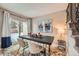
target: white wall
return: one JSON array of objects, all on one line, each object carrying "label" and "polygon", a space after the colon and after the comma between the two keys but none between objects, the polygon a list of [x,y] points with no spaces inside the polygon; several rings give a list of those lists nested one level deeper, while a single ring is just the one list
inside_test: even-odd
[{"label": "white wall", "polygon": [[38,33],[39,32],[38,29],[38,23],[46,20],[47,19],[51,19],[52,23],[52,26],[53,28],[51,33],[41,33],[45,35],[55,36],[58,37],[56,35],[58,34],[57,29],[57,28],[61,28],[60,27],[65,29],[66,27],[65,20],[66,22],[66,11],[64,10],[65,11],[61,11],[47,15],[34,18],[33,21],[33,31],[34,33]]}]

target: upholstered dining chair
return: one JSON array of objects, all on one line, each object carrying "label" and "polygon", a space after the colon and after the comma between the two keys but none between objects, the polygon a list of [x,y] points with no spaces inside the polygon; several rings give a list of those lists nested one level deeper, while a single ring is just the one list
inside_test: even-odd
[{"label": "upholstered dining chair", "polygon": [[29,41],[29,45],[30,55],[33,56],[39,56],[44,55],[45,50],[44,47],[35,42],[31,41]]},{"label": "upholstered dining chair", "polygon": [[24,55],[26,48],[28,51],[28,42],[26,42],[20,38],[18,38],[18,42],[20,49],[18,49],[22,51],[22,54],[24,57],[25,53]]},{"label": "upholstered dining chair", "polygon": [[61,50],[66,50],[66,41],[62,40],[58,40],[58,48]]}]

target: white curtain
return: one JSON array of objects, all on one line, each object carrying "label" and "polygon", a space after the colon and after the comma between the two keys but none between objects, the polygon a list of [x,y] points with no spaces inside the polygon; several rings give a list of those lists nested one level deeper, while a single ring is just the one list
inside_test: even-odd
[{"label": "white curtain", "polygon": [[2,30],[1,43],[1,48],[7,48],[11,46],[12,44],[11,39],[10,35],[11,37],[10,32],[10,14],[8,12],[4,11],[3,14],[2,18],[3,16],[2,21],[3,19],[2,26]]},{"label": "white curtain", "polygon": [[2,33],[2,29],[3,17],[3,12],[4,11],[0,10],[0,48],[1,46],[1,39]]},{"label": "white curtain", "polygon": [[3,21],[2,32],[2,37],[6,37],[10,36],[10,23],[11,19],[10,18],[10,14],[8,12],[4,11]]}]

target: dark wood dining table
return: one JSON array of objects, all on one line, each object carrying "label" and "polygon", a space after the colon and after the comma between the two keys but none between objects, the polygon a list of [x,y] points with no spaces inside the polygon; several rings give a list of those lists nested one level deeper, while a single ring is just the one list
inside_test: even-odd
[{"label": "dark wood dining table", "polygon": [[[50,57],[50,46],[52,43],[54,39],[54,37],[52,36],[46,36],[38,37],[34,37],[27,35],[18,36],[20,37],[20,38],[29,40],[33,41],[44,44],[49,46],[48,52]],[[46,55],[46,54],[45,53],[45,55]]]}]

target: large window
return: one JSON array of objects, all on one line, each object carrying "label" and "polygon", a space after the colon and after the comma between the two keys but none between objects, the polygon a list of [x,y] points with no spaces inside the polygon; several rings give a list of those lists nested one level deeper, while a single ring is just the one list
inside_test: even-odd
[{"label": "large window", "polygon": [[11,34],[16,33],[20,32],[19,31],[19,21],[13,20],[11,20],[11,24],[10,25],[11,27],[10,31],[11,29]]},{"label": "large window", "polygon": [[16,42],[18,37],[19,37],[19,21],[15,20],[12,19],[10,25],[11,38],[12,42]]},{"label": "large window", "polygon": [[20,35],[27,35],[27,22],[22,22],[17,20],[13,20],[12,18],[10,25],[11,38],[13,42],[17,41],[17,40],[19,36]]}]

